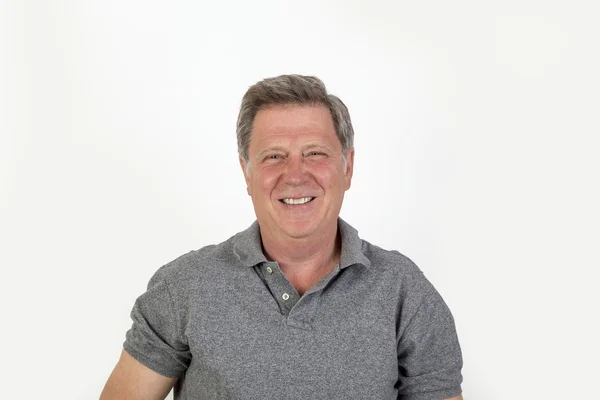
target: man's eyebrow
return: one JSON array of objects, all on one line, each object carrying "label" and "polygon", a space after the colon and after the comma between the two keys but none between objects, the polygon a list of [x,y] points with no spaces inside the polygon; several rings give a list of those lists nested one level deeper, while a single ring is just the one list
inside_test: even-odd
[{"label": "man's eyebrow", "polygon": [[313,143],[303,147],[302,150],[305,151],[310,150],[316,148],[324,148],[331,152],[335,151],[334,150],[331,146],[325,143]]}]

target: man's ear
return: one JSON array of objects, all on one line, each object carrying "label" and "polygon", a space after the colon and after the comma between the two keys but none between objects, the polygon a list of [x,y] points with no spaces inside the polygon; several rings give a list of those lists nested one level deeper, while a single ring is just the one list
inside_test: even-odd
[{"label": "man's ear", "polygon": [[344,180],[345,178],[345,190],[348,190],[351,186],[351,182],[353,174],[354,160],[354,153],[355,153],[354,149],[349,149],[346,155],[346,168],[345,175]]},{"label": "man's ear", "polygon": [[250,187],[249,189],[250,182],[248,173],[247,168],[247,163],[245,163],[243,159],[240,156],[239,161],[240,165],[242,169],[246,183],[248,196],[249,195],[251,195],[250,192]]}]

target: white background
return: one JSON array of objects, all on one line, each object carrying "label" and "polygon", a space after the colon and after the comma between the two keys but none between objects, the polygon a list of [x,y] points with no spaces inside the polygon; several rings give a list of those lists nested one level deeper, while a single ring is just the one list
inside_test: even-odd
[{"label": "white background", "polygon": [[119,356],[132,306],[156,268],[188,251],[223,240],[246,227],[255,219],[237,159],[235,124],[239,103],[246,88],[262,78],[287,73],[316,74],[349,106],[356,133],[355,176],[341,215],[359,230],[362,237],[385,248],[398,249],[416,262],[443,295],[454,314],[464,355],[464,394],[466,400],[547,399],[598,399],[598,347],[599,189],[600,78],[598,8],[595,1],[272,1],[39,1],[0,2],[0,225],[2,398],[96,399]]}]

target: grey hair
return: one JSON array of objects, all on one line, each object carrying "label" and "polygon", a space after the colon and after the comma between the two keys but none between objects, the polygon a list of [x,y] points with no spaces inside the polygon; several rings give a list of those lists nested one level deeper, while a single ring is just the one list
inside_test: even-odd
[{"label": "grey hair", "polygon": [[354,132],[348,110],[344,103],[336,96],[328,93],[324,84],[320,79],[314,76],[292,75],[281,75],[260,81],[249,88],[243,97],[238,117],[236,130],[239,156],[248,166],[249,162],[249,149],[253,124],[256,115],[261,109],[279,105],[316,105],[320,104],[328,108],[331,114],[335,131],[341,143],[345,171],[347,151],[353,149]]}]

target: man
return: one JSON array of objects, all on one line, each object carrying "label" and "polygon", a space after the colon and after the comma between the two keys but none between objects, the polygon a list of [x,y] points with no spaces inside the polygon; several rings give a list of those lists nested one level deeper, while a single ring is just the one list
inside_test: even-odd
[{"label": "man", "polygon": [[357,231],[338,217],[345,193],[350,187],[354,164],[353,130],[347,108],[338,98],[327,93],[324,84],[315,77],[288,75],[263,80],[250,88],[243,98],[237,126],[240,163],[258,220],[251,227],[220,244],[191,252],[160,268],[149,283],[147,292],[138,298],[132,312],[133,326],[128,332],[120,360],[105,386],[101,399],[164,399],[174,385],[175,399],[397,399],[420,400],[461,399],[461,354],[452,316],[440,296],[412,262],[397,252],[386,251],[358,238]]}]

